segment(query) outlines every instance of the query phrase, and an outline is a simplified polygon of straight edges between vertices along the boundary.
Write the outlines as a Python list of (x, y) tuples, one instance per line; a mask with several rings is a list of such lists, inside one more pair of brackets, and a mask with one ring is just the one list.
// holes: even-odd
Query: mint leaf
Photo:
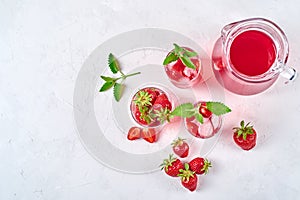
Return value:
[(202, 124), (203, 124), (203, 117), (200, 113), (196, 113), (195, 116), (195, 117), (197, 120), (198, 121)]
[(175, 48), (174, 47), (174, 51), (175, 55), (180, 56), (183, 54), (184, 49), (178, 45), (174, 43), (175, 44), (173, 44)]
[(118, 83), (115, 83), (113, 90), (114, 96), (116, 101), (119, 101), (121, 98), (123, 87), (123, 85)]
[(196, 52), (187, 50), (188, 49), (185, 49), (185, 53), (184, 54), (189, 57), (194, 57), (198, 55)]
[(187, 55), (184, 55), (180, 57), (180, 59), (186, 67), (193, 68), (191, 69), (196, 69), (196, 66), (194, 64)]
[(116, 74), (119, 70), (120, 72), (120, 68), (117, 60), (111, 52), (109, 55), (108, 62), (108, 64), (112, 73)]
[(103, 76), (100, 76), (103, 80), (107, 82), (111, 82), (115, 81), (115, 78)]
[(106, 82), (104, 83), (99, 91), (100, 92), (106, 91), (112, 87), (112, 86), (116, 83), (112, 81), (113, 82)]
[(165, 59), (163, 62), (163, 65), (166, 65), (172, 62), (177, 60), (178, 58), (177, 54), (176, 56), (174, 52), (171, 52)]
[(182, 104), (176, 107), (171, 113), (171, 115), (176, 116), (186, 117), (190, 117), (194, 116), (195, 112), (195, 109), (192, 103), (184, 103), (186, 104)]
[(218, 116), (225, 114), (232, 111), (231, 110), (231, 109), (222, 103), (218, 102), (206, 102), (207, 109), (211, 111), (214, 114)]

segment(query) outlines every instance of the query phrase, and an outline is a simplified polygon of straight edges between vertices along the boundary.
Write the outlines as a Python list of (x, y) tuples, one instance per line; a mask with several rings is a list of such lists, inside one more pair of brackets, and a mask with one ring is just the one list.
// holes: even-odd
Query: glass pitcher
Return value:
[(287, 38), (282, 30), (274, 23), (266, 19), (260, 18), (251, 18), (226, 25), (221, 32), (221, 36), (215, 43), (212, 54), (213, 66), (213, 70), (216, 78), (221, 85), (228, 90), (234, 93), (242, 95), (251, 95), (259, 93), (270, 87), (277, 79), (281, 75), (287, 79), (287, 82), (293, 81), (297, 75), (296, 69), (286, 66), (289, 51)]

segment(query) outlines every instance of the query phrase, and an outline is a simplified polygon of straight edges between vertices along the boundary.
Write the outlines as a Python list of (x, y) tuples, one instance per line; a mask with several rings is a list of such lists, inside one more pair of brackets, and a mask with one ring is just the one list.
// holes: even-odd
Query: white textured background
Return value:
[(191, 194), (181, 187), (177, 180), (166, 177), (162, 172), (144, 175), (133, 175), (119, 173), (103, 166), (93, 159), (83, 148), (75, 131), (72, 103), (74, 84), (78, 73), (85, 59), (98, 45), (117, 34), (139, 28), (154, 27), (169, 29), (184, 34), (197, 42), (210, 54), (214, 42), (219, 35), (220, 29), (227, 23), (250, 17), (261, 16), (275, 21), (286, 33), (290, 43), (290, 58), (288, 63), (299, 69), (300, 57), (300, 28), (299, 24), (300, 14), (300, 4), (298, 0), (240, 1), (230, 0), (226, 1), (172, 0), (131, 1), (113, 0), (97, 1), (51, 0), (0, 0), (0, 200), (21, 199), (53, 199), (57, 200), (66, 199), (180, 199), (184, 198), (193, 199), (300, 199), (300, 184), (300, 130), (299, 126), (300, 102), (300, 84), (298, 79), (293, 85), (285, 86), (278, 82), (276, 86), (264, 93), (253, 97), (242, 97), (230, 94), (225, 95), (228, 103), (236, 112), (227, 117), (226, 126), (234, 125), (242, 118), (253, 121), (259, 134), (257, 147), (252, 152), (244, 152), (237, 148), (232, 141), (229, 128), (224, 131), (220, 141), (209, 157), (213, 161), (214, 167), (209, 175), (202, 178), (197, 192)]

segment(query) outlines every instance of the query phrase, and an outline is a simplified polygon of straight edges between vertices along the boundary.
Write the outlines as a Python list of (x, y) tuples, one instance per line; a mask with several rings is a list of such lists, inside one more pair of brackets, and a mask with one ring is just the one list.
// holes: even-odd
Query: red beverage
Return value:
[[(200, 60), (198, 56), (195, 56), (190, 58), (191, 62), (195, 65), (196, 69), (188, 68), (190, 67), (185, 66), (183, 62), (179, 59), (168, 64), (164, 67), (166, 73), (169, 79), (176, 87), (181, 88), (188, 88), (193, 86), (197, 84), (202, 79), (201, 72), (202, 74), (202, 69)], [(195, 51), (187, 47), (181, 47), (189, 51), (193, 52)], [(175, 50), (172, 50), (172, 51), (168, 53), (168, 55), (172, 52)]]
[(231, 23), (223, 27), (221, 31), (221, 36), (215, 43), (212, 54), (213, 70), (216, 78), (221, 85), (228, 90), (234, 93), (242, 95), (250, 95), (257, 94), (266, 90), (276, 81), (280, 73), (289, 81), (294, 80), (297, 75), (296, 70), (286, 65), (289, 53), (288, 42), (284, 33), (276, 24), (269, 20), (261, 18), (253, 18)]
[(276, 49), (275, 45), (273, 41), (269, 36), (262, 32), (253, 30), (243, 32), (236, 37), (233, 41), (230, 48), (230, 60), (235, 70), (242, 74), (249, 76), (255, 76), (260, 75), (268, 71), (274, 62), (276, 57)]
[(276, 61), (276, 47), (272, 39), (264, 33), (259, 31), (250, 30), (241, 33), (237, 35), (227, 49), (228, 54), (224, 53), (222, 40), (220, 37), (215, 44), (212, 55), (213, 65), (213, 70), (216, 78), (222, 86), (232, 92), (243, 95), (251, 95), (259, 93), (267, 89), (276, 81), (278, 74), (274, 75), (272, 78), (266, 79), (268, 81), (260, 81), (259, 75), (266, 73)]

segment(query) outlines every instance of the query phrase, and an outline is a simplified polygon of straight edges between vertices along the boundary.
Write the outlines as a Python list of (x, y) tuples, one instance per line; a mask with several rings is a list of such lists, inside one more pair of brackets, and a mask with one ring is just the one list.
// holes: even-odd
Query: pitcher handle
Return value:
[(297, 77), (297, 71), (292, 67), (286, 67), (280, 74), (283, 78), (288, 79), (284, 82), (287, 83), (285, 84), (293, 82)]

